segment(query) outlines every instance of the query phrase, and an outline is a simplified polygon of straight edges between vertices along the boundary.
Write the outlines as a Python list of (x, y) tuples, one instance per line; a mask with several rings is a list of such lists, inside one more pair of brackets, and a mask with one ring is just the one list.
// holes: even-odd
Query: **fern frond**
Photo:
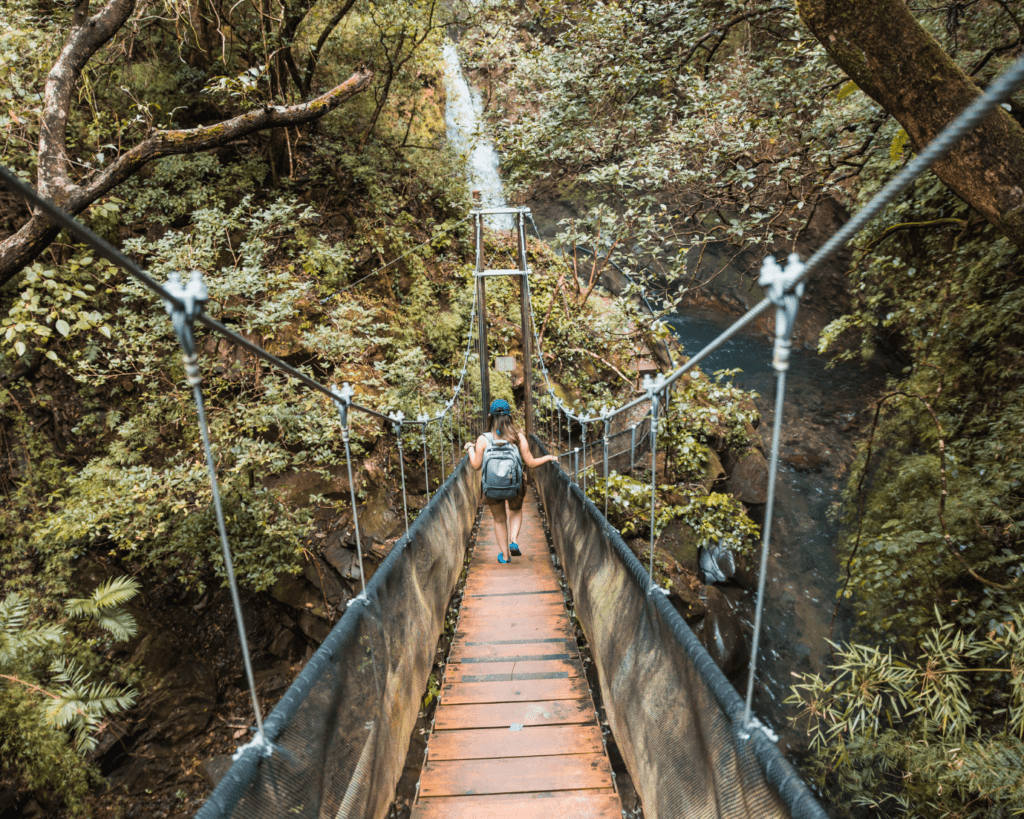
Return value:
[(59, 626), (54, 625), (42, 626), (26, 626), (29, 612), (29, 601), (23, 595), (11, 594), (0, 603), (0, 667), (8, 666), (21, 654), (28, 650), (58, 643), (64, 637), (64, 630)]
[(138, 581), (131, 577), (119, 576), (102, 583), (93, 591), (92, 598), (97, 608), (101, 611), (125, 604), (136, 596), (140, 588)]
[(27, 599), (22, 595), (13, 592), (0, 602), (0, 630), (7, 632), (12, 632), (22, 628), (25, 622), (29, 608)]
[(96, 620), (96, 624), (108, 632), (118, 640), (128, 640), (137, 633), (137, 625), (133, 616), (125, 611), (117, 611), (109, 613), (101, 613)]

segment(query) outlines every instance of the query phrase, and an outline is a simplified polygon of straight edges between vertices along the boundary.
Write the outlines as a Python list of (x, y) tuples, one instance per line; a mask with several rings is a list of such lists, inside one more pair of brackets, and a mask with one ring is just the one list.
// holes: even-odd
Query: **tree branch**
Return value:
[[(288, 106), (265, 106), (217, 124), (191, 129), (157, 131), (113, 162), (108, 168), (80, 187), (66, 186), (57, 203), (71, 214), (78, 214), (99, 198), (140, 170), (149, 161), (164, 156), (205, 151), (261, 130), (306, 123), (320, 118), (368, 87), (373, 76), (372, 69), (362, 67), (342, 83), (319, 97), (304, 103)], [(59, 231), (49, 220), (40, 215), (33, 215), (17, 232), (0, 243), (0, 285), (8, 281), (35, 258), (56, 236)]]

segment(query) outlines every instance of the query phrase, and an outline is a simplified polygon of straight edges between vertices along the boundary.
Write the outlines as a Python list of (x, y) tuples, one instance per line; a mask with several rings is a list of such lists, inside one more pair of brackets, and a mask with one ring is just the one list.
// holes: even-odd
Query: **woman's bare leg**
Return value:
[(522, 524), (523, 516), (523, 510), (521, 506), (517, 511), (509, 509), (507, 513), (508, 525), (508, 542), (514, 542), (518, 543), (518, 538)]
[(500, 549), (506, 560), (511, 561), (511, 556), (509, 550), (509, 530), (505, 504), (501, 503), (502, 504), (488, 505), (492, 515), (494, 523), (495, 536)]

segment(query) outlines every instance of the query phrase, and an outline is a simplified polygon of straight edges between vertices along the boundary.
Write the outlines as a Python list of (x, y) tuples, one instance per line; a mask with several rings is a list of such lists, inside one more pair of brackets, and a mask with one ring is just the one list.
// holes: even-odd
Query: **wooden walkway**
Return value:
[(519, 540), (523, 553), (508, 565), (497, 564), (498, 550), (489, 511), (484, 510), (434, 722), (412, 819), (485, 819), (571, 816), (580, 819), (621, 819), (621, 803), (615, 789), (588, 685), (532, 491), (524, 503), (524, 521)]

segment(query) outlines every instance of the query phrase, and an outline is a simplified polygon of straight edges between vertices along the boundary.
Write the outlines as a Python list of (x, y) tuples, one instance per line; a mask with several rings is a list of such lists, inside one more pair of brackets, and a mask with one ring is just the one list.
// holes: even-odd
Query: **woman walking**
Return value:
[[(501, 398), (491, 403), (488, 419), (488, 432), (479, 436), (476, 442), (467, 442), (465, 449), (469, 457), (470, 464), (476, 471), (481, 469), (488, 449), (507, 446), (515, 447), (526, 466), (534, 468), (557, 459), (552, 454), (535, 459), (530, 451), (528, 441), (513, 421), (509, 403)], [(509, 564), (513, 555), (520, 556), (521, 552), (517, 540), (522, 523), (522, 508), (526, 490), (525, 480), (521, 480), (518, 494), (511, 498), (500, 500), (484, 496), (483, 501), (490, 511), (494, 522), (495, 535), (501, 550), (497, 557), (499, 563)]]

